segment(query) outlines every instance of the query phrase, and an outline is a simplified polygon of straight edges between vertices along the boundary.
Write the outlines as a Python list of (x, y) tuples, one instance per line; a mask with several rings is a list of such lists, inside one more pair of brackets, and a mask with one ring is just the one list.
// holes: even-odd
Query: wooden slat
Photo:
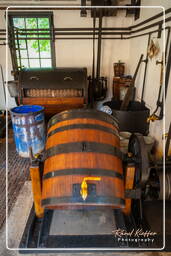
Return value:
[(26, 98), (26, 97), (22, 99), (23, 104), (36, 105), (40, 105), (45, 107), (45, 114), (49, 115), (53, 115), (57, 113), (61, 112), (65, 110), (68, 110), (76, 108), (82, 108), (84, 104), (84, 99), (83, 97), (79, 97), (61, 98), (42, 98), (38, 97), (34, 98)]
[[(70, 130), (59, 132), (58, 132), (48, 138), (46, 145), (46, 149), (53, 147), (60, 144), (76, 142), (82, 142), (83, 138), (84, 138), (85, 141), (96, 142), (98, 137), (98, 142), (101, 143), (112, 145), (119, 148), (119, 138), (116, 138), (116, 135), (101, 131), (97, 130), (85, 129), (84, 130), (78, 129), (72, 129), (74, 130)], [(95, 135), (96, 132), (96, 137)]]
[(95, 154), (91, 152), (84, 153), (74, 153), (70, 152), (72, 153), (62, 154), (56, 155), (45, 160), (44, 169), (44, 174), (56, 170), (74, 168), (101, 168), (111, 170), (111, 167), (119, 173), (122, 174), (123, 170), (122, 169), (122, 161), (115, 156), (105, 154), (97, 153)]
[(56, 123), (48, 129), (48, 133), (49, 133), (57, 128), (61, 127), (62, 126), (71, 125), (80, 123), (81, 124), (90, 124), (99, 125), (115, 130), (113, 131), (118, 131), (118, 129), (112, 124), (99, 120), (87, 118), (76, 118), (71, 120), (67, 120), (61, 121)]

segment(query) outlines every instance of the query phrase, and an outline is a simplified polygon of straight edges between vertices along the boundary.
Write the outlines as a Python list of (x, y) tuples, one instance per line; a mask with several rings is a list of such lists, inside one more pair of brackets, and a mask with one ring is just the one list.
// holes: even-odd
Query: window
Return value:
[(13, 61), (13, 65), (15, 65), (15, 70), (20, 70), (24, 68), (46, 68), (55, 66), (55, 57), (54, 44), (54, 40), (52, 40), (53, 36), (53, 20), (52, 14), (39, 13), (39, 14), (33, 13), (35, 14), (26, 14), (22, 15), (18, 13), (19, 14), (9, 14), (9, 24), (10, 38), (12, 37), (11, 47), (12, 51), (11, 50)]

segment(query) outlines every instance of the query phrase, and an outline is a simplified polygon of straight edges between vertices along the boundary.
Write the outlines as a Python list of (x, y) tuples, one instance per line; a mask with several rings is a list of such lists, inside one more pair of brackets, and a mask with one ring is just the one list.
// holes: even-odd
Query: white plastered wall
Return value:
[[(155, 33), (150, 37), (158, 41), (160, 46), (160, 52), (156, 57), (149, 61), (147, 69), (145, 84), (144, 96), (144, 100), (146, 104), (150, 109), (151, 114), (155, 110), (156, 106), (156, 101), (158, 96), (158, 92), (160, 83), (160, 75), (161, 65), (156, 65), (156, 60), (161, 61), (162, 57), (162, 54), (164, 50), (164, 32), (159, 40), (157, 37), (157, 33)], [(166, 111), (165, 126), (165, 131), (163, 130), (164, 126), (164, 119), (160, 121), (150, 122), (150, 135), (156, 139), (158, 143), (157, 152), (157, 156), (160, 157), (162, 153), (163, 146), (163, 142), (162, 138), (164, 133), (168, 131), (169, 126), (171, 119), (171, 113), (169, 110), (171, 106), (169, 98), (171, 97), (171, 89), (170, 84), (171, 80), (170, 78), (168, 89), (168, 93), (167, 98), (165, 104)], [(141, 54), (144, 54), (144, 60), (146, 57), (148, 37), (146, 34), (146, 36), (140, 37), (135, 38), (130, 40), (130, 56), (132, 56), (130, 66), (132, 74), (136, 67), (139, 58)], [(165, 10), (171, 7), (171, 0), (157, 0), (159, 1), (151, 0), (142, 0), (142, 5), (155, 6), (160, 6), (158, 7), (147, 9), (142, 9), (141, 12), (140, 18), (135, 24), (147, 19), (163, 11), (163, 6)], [(136, 81), (136, 96), (138, 100), (141, 100), (143, 80), (144, 78), (144, 72), (145, 64), (143, 63), (140, 68)], [(166, 26), (171, 26), (171, 23), (167, 23)], [(165, 37), (167, 38), (167, 31), (166, 29)], [(151, 22), (154, 23), (154, 21)]]
[[(139, 58), (142, 53), (146, 55), (148, 36), (139, 37), (129, 40), (103, 40), (102, 45), (101, 75), (107, 76), (109, 89), (108, 94), (108, 98), (112, 98), (112, 87), (113, 67), (113, 63), (120, 60), (126, 63), (126, 74), (133, 74), (135, 70)], [(91, 75), (92, 61), (92, 40), (56, 40), (55, 44), (56, 52), (56, 67), (88, 67), (88, 74)], [(163, 32), (162, 34), (162, 38), (158, 40), (160, 45), (161, 51), (157, 57), (149, 61), (147, 72), (144, 99), (151, 112), (154, 110), (160, 82), (160, 66), (155, 64), (156, 60), (161, 60), (163, 44)], [(87, 18), (80, 18), (80, 11), (68, 11), (54, 11), (54, 23), (56, 28), (61, 27), (92, 27), (92, 19), (89, 13)], [(126, 27), (140, 22), (162, 11), (161, 7), (157, 8), (142, 9), (140, 18), (135, 23), (131, 17), (125, 17), (125, 12), (121, 10), (117, 17), (108, 17), (103, 19), (103, 25), (107, 27)], [(157, 121), (150, 124), (150, 134), (158, 140), (159, 144), (159, 150), (161, 153), (162, 147), (163, 121)], [(142, 5), (145, 6), (162, 6), (166, 9), (170, 8), (171, 4), (170, 0), (142, 0)], [(142, 98), (141, 97), (144, 69), (144, 64), (142, 64), (139, 71), (136, 81), (137, 93), (136, 93), (138, 99)], [(168, 91), (168, 96), (166, 100), (166, 130), (167, 132), (171, 118), (170, 103), (169, 99), (171, 95), (170, 85)], [(5, 46), (0, 46), (0, 63), (5, 71)], [(0, 109), (5, 108), (2, 86), (2, 82), (0, 79)], [(5, 28), (4, 12), (0, 10), (0, 27)], [(8, 60), (9, 64), (9, 68), (8, 72), (10, 81), (11, 77), (10, 73), (12, 69), (10, 54)], [(9, 109), (16, 104), (13, 99), (9, 97)], [(156, 38), (156, 33), (151, 36)]]
[[(55, 40), (56, 60), (56, 67), (87, 67), (88, 71), (88, 75), (91, 75), (92, 63), (92, 40)], [(113, 63), (121, 60), (127, 64), (129, 60), (129, 40), (103, 40), (102, 43), (101, 71), (101, 76), (107, 76), (109, 89), (108, 92), (108, 97), (111, 98), (112, 96), (112, 87), (113, 67)], [(90, 12), (88, 12), (88, 17), (84, 17), (80, 18), (80, 11), (66, 10), (53, 10), (54, 18), (54, 28), (77, 27), (93, 27), (93, 20), (90, 16)], [(119, 15), (116, 17), (105, 17), (103, 20), (103, 25), (106, 27), (126, 27), (132, 25), (132, 17), (125, 17), (125, 11), (119, 11)], [(4, 72), (5, 74), (5, 63), (6, 57), (5, 50), (6, 46), (0, 46), (0, 63), (3, 67)], [(4, 11), (0, 11), (0, 28), (5, 28)], [(13, 79), (10, 74), (12, 69), (10, 52), (8, 55), (9, 71), (9, 80)], [(2, 92), (0, 94), (0, 109), (4, 109), (5, 107), (4, 101)], [(8, 100), (9, 104), (9, 108), (15, 106), (14, 100), (9, 96)], [(126, 65), (126, 73), (129, 73), (129, 65)], [(0, 90), (2, 90), (2, 82), (0, 79)], [(95, 25), (98, 26), (98, 19)]]
[[(6, 59), (7, 61), (6, 54), (6, 46), (2, 45), (0, 45), (0, 64), (2, 67), (3, 72), (4, 80), (6, 80), (6, 71), (8, 75), (8, 80), (13, 80), (13, 78), (11, 74), (12, 66), (10, 55), (10, 52), (8, 48), (8, 57), (9, 55), (8, 62), (8, 71), (6, 68)], [(0, 72), (0, 110), (4, 110), (5, 108), (5, 99), (3, 87), (2, 75)], [(4, 11), (0, 11), (0, 29), (4, 29), (6, 25), (5, 22), (5, 13)], [(7, 90), (8, 101), (9, 103), (9, 108), (15, 106), (15, 102), (13, 98), (11, 98)], [(1, 44), (3, 42), (1, 41), (0, 41)], [(0, 71), (1, 73), (1, 69)], [(5, 36), (4, 37), (5, 39)]]

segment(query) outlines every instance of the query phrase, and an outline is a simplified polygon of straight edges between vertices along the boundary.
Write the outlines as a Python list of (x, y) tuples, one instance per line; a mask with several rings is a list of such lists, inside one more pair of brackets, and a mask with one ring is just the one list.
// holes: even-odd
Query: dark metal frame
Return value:
[[(19, 39), (24, 40), (26, 41), (26, 45), (27, 55), (28, 56), (27, 40), (38, 40), (38, 43), (41, 39), (38, 34), (38, 38), (31, 39), (27, 37), (29, 35), (27, 34), (26, 33), (26, 38), (20, 38), (19, 36), (20, 34), (17, 30), (16, 32), (16, 36), (13, 27), (14, 27), (13, 22), (13, 18), (17, 17), (20, 18), (25, 18), (29, 17), (38, 18), (48, 18), (49, 20), (50, 28), (45, 30), (50, 32), (46, 34), (51, 34), (51, 38), (50, 39), (47, 37), (42, 39), (46, 40), (50, 40), (51, 50), (51, 55), (52, 67), (55, 67), (56, 65), (56, 57), (55, 50), (54, 35), (53, 33), (54, 29), (53, 16), (53, 12), (44, 12), (40, 13), (34, 12), (35, 13), (23, 12), (25, 13), (17, 12), (10, 12), (8, 16), (9, 20), (9, 35), (11, 40), (10, 41), (10, 48), (14, 48), (11, 51), (11, 56), (13, 64), (14, 70), (17, 71), (18, 71), (18, 66), (16, 53), (15, 46), (15, 40), (17, 39), (19, 53), (19, 57), (20, 65), (21, 66), (20, 47), (18, 41)], [(39, 54), (39, 62), (40, 60), (40, 52)], [(25, 58), (28, 59), (28, 63), (30, 58)], [(37, 31), (39, 30), (37, 29), (36, 29)]]
[[(104, 31), (124, 31), (122, 32), (116, 32), (112, 34), (111, 32), (110, 33), (106, 33), (106, 35), (119, 35), (122, 37), (114, 38), (106, 38), (107, 39), (128, 39), (136, 37), (141, 36), (141, 35), (131, 36), (131, 34), (137, 33), (153, 27), (158, 26), (158, 29), (152, 32), (157, 32), (157, 31), (161, 32), (162, 31), (161, 26), (161, 20), (156, 22), (149, 25), (136, 30), (132, 30), (138, 27), (140, 27), (150, 22), (163, 16), (163, 12), (160, 13), (146, 20), (135, 25), (123, 28), (116, 27), (106, 28), (102, 28), (102, 36)], [(69, 34), (66, 32), (65, 31), (91, 31), (87, 34), (84, 35), (92, 35), (93, 31), (93, 28), (55, 28), (53, 29), (54, 33), (52, 38), (55, 39), (54, 36), (56, 31), (57, 32), (64, 31), (61, 35), (73, 35), (73, 33), (69, 33)], [(74, 39), (74, 38), (69, 37), (67, 38), (63, 38), (57, 37), (58, 41), (60, 39), (64, 40), (65, 39), (71, 40), (69, 39)], [(3, 29), (0, 30), (0, 35), (5, 35), (5, 30)], [(171, 13), (171, 7), (164, 12), (167, 14)], [(167, 17), (169, 18), (166, 18), (165, 22), (169, 22), (171, 19), (171, 17)], [(92, 38), (78, 38), (76, 37), (75, 39), (93, 39)], [(130, 37), (123, 37), (123, 35), (130, 35)], [(98, 33), (99, 27), (94, 29), (97, 30), (97, 35)], [(78, 33), (76, 35), (83, 35), (85, 34)], [(5, 38), (0, 38), (0, 40), (5, 40)], [(57, 33), (58, 37), (60, 35), (60, 33)], [(68, 10), (68, 8), (66, 9), (61, 9), (64, 10)], [(43, 29), (39, 30), (42, 31), (43, 31)], [(147, 33), (143, 34), (142, 35), (147, 35), (145, 34)], [(32, 30), (28, 30), (26, 31), (30, 31)], [(33, 9), (36, 10), (36, 9), (37, 8)], [(79, 10), (81, 9), (79, 8), (78, 8)], [(126, 31), (128, 31), (129, 32), (125, 32)], [(102, 38), (102, 39), (106, 39), (104, 38)], [(90, 8), (85, 8), (88, 9)]]
[[(62, 252), (64, 252), (66, 248), (69, 249), (69, 252), (74, 251), (74, 248), (81, 248), (85, 248), (84, 251), (95, 248), (100, 248), (103, 252), (103, 248), (129, 248), (129, 244), (124, 244), (126, 243), (119, 242), (115, 239), (114, 235), (85, 235), (69, 236), (65, 235), (61, 236), (49, 236), (50, 226), (53, 215), (53, 210), (45, 210), (44, 218), (39, 219), (35, 216), (34, 207), (32, 207), (21, 241), (19, 246), (20, 250), (20, 253), (30, 253), (41, 252), (45, 253), (50, 252), (58, 252), (56, 251), (49, 251), (48, 248), (56, 248)], [(114, 215), (117, 229), (122, 229), (127, 230), (125, 223), (125, 219), (123, 213), (118, 209), (113, 210)], [(42, 251), (34, 251), (35, 248), (39, 249), (45, 249)], [(26, 249), (34, 248), (31, 252)], [(135, 248), (135, 246), (132, 247)]]
[[(152, 247), (160, 250), (160, 247), (162, 247), (162, 234), (158, 234), (153, 245), (145, 244), (139, 244), (128, 241), (120, 242), (115, 237), (113, 234), (109, 235), (79, 235), (75, 236), (67, 235), (49, 235), (50, 227), (53, 215), (53, 210), (46, 210), (43, 218), (39, 219), (36, 217), (33, 206), (30, 212), (29, 218), (28, 218), (25, 229), (20, 242), (19, 248), (19, 252), (23, 254), (38, 253), (44, 253), (75, 252), (73, 253), (82, 252), (91, 252), (94, 248), (98, 248), (98, 252), (103, 252), (105, 247), (105, 252), (109, 252), (106, 248), (110, 248), (110, 251), (115, 252), (119, 249), (123, 249), (125, 251), (132, 249), (139, 248), (145, 248), (150, 250), (150, 247)], [(120, 209), (114, 209), (113, 212), (115, 220), (116, 225), (116, 229), (121, 229), (127, 231), (136, 230), (139, 228), (145, 230), (150, 230), (150, 223), (146, 219), (145, 215), (143, 213), (143, 219), (139, 220), (140, 208), (139, 200), (134, 200), (134, 206), (132, 210), (132, 214), (128, 216), (124, 215)], [(170, 247), (169, 242), (165, 251), (169, 251)], [(168, 233), (165, 238), (169, 241), (170, 237)], [(53, 250), (48, 250), (52, 248)], [(77, 250), (73, 249), (77, 248)], [(67, 249), (67, 251), (64, 250)]]

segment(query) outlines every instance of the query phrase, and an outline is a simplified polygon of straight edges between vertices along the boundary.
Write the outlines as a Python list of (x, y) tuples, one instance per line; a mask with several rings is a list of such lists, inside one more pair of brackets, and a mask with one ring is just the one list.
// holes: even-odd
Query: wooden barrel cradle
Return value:
[(119, 138), (117, 121), (111, 116), (103, 112), (87, 109), (80, 109), (78, 110), (64, 111), (51, 118), (48, 125), (48, 129), (44, 167), (42, 195), (42, 205), (44, 208), (57, 209), (76, 209), (84, 207), (98, 206), (117, 208), (124, 208), (124, 186), (123, 182), (122, 157), (119, 147)]

